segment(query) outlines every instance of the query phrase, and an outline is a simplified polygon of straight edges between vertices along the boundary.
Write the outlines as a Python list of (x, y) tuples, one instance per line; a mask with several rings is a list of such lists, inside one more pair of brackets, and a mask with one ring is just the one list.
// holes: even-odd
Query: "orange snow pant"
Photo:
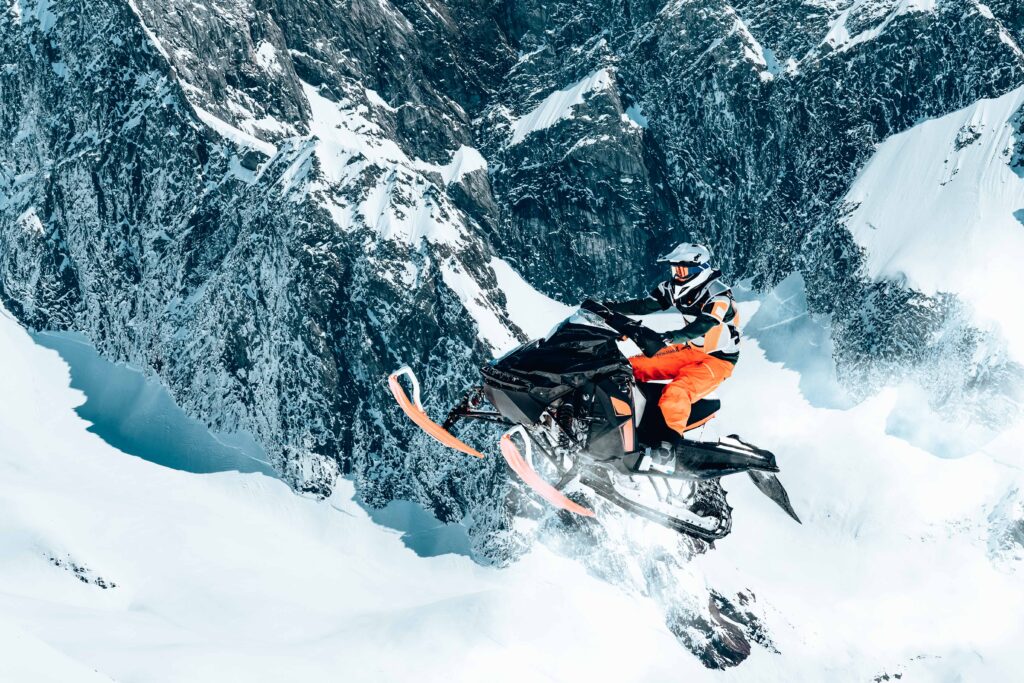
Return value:
[(639, 354), (629, 359), (636, 379), (643, 382), (661, 380), (672, 380), (664, 390), (659, 402), (666, 424), (681, 435), (685, 430), (690, 414), (692, 404), (712, 392), (733, 372), (734, 364), (684, 344), (667, 346), (651, 358)]

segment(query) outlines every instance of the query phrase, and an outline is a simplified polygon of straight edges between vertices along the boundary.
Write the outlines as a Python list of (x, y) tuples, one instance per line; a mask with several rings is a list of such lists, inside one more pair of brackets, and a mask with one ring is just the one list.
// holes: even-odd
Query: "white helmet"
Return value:
[(657, 260), (661, 262), (669, 262), (671, 270), (673, 298), (677, 298), (688, 294), (704, 284), (712, 278), (713, 271), (710, 266), (711, 254), (710, 250), (702, 245), (690, 243), (682, 243), (670, 252)]
[(681, 243), (668, 253), (659, 258), (657, 262), (669, 262), (670, 264), (691, 265), (704, 265), (709, 264), (711, 257), (711, 252), (706, 246), (698, 244), (688, 243)]

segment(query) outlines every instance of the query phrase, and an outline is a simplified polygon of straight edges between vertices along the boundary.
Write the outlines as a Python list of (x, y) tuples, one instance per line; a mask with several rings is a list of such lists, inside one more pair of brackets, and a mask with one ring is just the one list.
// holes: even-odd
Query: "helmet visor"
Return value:
[(693, 264), (675, 263), (671, 265), (671, 272), (673, 279), (679, 282), (684, 282), (700, 273), (709, 266), (702, 264)]

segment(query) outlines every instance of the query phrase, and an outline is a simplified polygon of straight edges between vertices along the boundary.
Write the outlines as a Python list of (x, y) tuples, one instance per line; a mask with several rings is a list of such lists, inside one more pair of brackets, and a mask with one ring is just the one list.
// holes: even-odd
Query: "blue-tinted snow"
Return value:
[(412, 550), (421, 557), (433, 557), (446, 554), (471, 556), (467, 526), (457, 523), (446, 524), (439, 521), (430, 513), (417, 503), (396, 500), (381, 509), (364, 508), (372, 521), (379, 525), (403, 532), (401, 538), (406, 547)]
[[(185, 414), (162, 385), (132, 368), (105, 361), (82, 334), (45, 332), (34, 335), (35, 341), (42, 346), (55, 350), (70, 367), (72, 387), (84, 393), (87, 401), (75, 410), (83, 418), (93, 423), (89, 430), (120, 451), (169, 468), (202, 474), (225, 471), (257, 472), (270, 476), (277, 476), (267, 462), (264, 450), (247, 434), (226, 435), (211, 433), (204, 425)], [(430, 557), (446, 554), (470, 555), (467, 528), (461, 524), (443, 524), (417, 504), (406, 501), (394, 501), (382, 509), (364, 508), (375, 523), (402, 532), (402, 542), (419, 556)]]
[(196, 473), (208, 473), (224, 471), (258, 472), (271, 476), (277, 476), (266, 462), (263, 450), (250, 436), (242, 434), (214, 434), (179, 408), (163, 386), (134, 369), (105, 361), (82, 335), (70, 333), (45, 332), (33, 335), (39, 345), (56, 350), (71, 369), (71, 387), (85, 393), (86, 401), (75, 410), (93, 425), (88, 429), (121, 451), (170, 468)]
[(761, 304), (754, 316), (741, 326), (744, 334), (756, 339), (768, 359), (800, 373), (800, 389), (806, 399), (815, 407), (844, 409), (852, 406), (853, 402), (838, 381), (834, 364), (831, 334), (827, 323), (808, 314), (804, 281), (799, 274), (793, 274), (761, 299)]

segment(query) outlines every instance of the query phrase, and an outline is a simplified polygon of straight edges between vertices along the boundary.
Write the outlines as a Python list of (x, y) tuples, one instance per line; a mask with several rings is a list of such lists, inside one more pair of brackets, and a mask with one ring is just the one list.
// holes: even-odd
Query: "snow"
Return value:
[(83, 336), (73, 333), (41, 332), (32, 336), (35, 342), (43, 347), (55, 350), (69, 367), (72, 388), (85, 392), (88, 400), (76, 409), (77, 414), (92, 423), (89, 430), (120, 450), (174, 469), (202, 473), (232, 470), (263, 473), (274, 477), (273, 469), (266, 463), (266, 454), (249, 434), (214, 434), (181, 410), (158, 381), (130, 368), (105, 361)]
[(218, 117), (197, 104), (191, 104), (199, 119), (222, 137), (237, 145), (248, 148), (255, 149), (269, 156), (274, 156), (277, 152), (277, 148), (273, 145), (239, 129)]
[[(781, 653), (756, 648), (748, 661), (725, 672), (707, 672), (668, 633), (656, 604), (591, 577), (578, 564), (539, 548), (508, 570), (482, 567), (457, 554), (420, 557), (352, 501), (352, 484), (342, 480), (332, 498), (321, 503), (292, 493), (281, 482), (256, 473), (189, 474), (130, 457), (102, 441), (75, 412), (83, 397), (69, 386), (68, 368), (56, 354), (39, 346), (4, 313), (0, 315), (0, 351), (5, 379), (0, 407), (0, 635), (0, 673), (17, 672), (10, 680), (266, 681), (338, 678), (355, 681), (629, 681), (713, 680), (725, 681), (868, 680), (886, 673), (922, 680), (1014, 680), (1024, 600), (1018, 562), (990, 558), (990, 514), (1012, 508), (1021, 479), (1020, 427), (967, 458), (945, 461), (884, 433), (896, 392), (888, 391), (848, 411), (813, 407), (801, 396), (799, 374), (767, 360), (757, 345), (747, 340), (736, 374), (719, 391), (725, 405), (717, 423), (777, 452), (784, 481), (805, 524), (796, 525), (740, 476), (726, 479), (735, 518), (733, 534), (677, 578), (693, 590), (754, 591), (757, 610)], [(510, 315), (532, 335), (558, 321), (569, 309), (538, 294), (507, 264), (497, 259), (490, 263), (507, 297)], [(53, 564), (49, 558), (66, 558), (118, 586), (104, 590)], [(660, 328), (679, 323), (670, 313), (650, 318)], [(658, 529), (637, 520), (631, 533), (655, 534)], [(753, 319), (758, 302), (741, 303), (743, 319)]]
[(546, 336), (552, 327), (572, 313), (574, 308), (551, 299), (538, 292), (531, 286), (504, 260), (494, 257), (489, 263), (497, 279), (499, 288), (503, 291), (506, 297), (506, 308), (510, 318), (517, 323), (531, 339)]
[[(1020, 495), (1024, 457), (1017, 446), (1024, 437), (1024, 426), (1019, 424), (982, 449), (958, 460), (944, 460), (884, 432), (898, 400), (897, 390), (889, 390), (849, 410), (815, 408), (801, 395), (801, 374), (767, 361), (761, 349), (747, 338), (735, 374), (716, 392), (724, 406), (710, 433), (738, 433), (777, 454), (783, 480), (804, 523), (796, 526), (740, 476), (725, 479), (734, 511), (733, 533), (696, 562), (710, 585), (726, 593), (746, 589), (759, 596), (772, 638), (782, 655), (756, 650), (748, 661), (720, 679), (757, 681), (872, 680), (883, 673), (901, 673), (904, 680), (1014, 680), (1019, 667), (1016, 644), (1024, 634), (1024, 625), (1018, 617), (1024, 601), (1019, 565), (1006, 566), (990, 557), (989, 514), (1006, 498)], [(752, 320), (759, 302), (740, 303), (742, 319)], [(663, 330), (672, 325), (672, 314), (647, 318)]]
[(492, 305), (475, 278), (453, 261), (447, 261), (442, 267), (443, 282), (458, 296), (463, 306), (476, 323), (478, 337), (489, 345), (499, 355), (520, 343), (503, 323), (499, 312)]
[(14, 0), (12, 7), (15, 19), (18, 24), (22, 24), (26, 17), (34, 18), (38, 23), (39, 30), (44, 34), (49, 33), (57, 23), (57, 17), (52, 10), (53, 4), (50, 0)]
[(949, 292), (957, 294), (974, 309), (981, 324), (997, 327), (1010, 342), (1010, 351), (1018, 361), (1024, 361), (1024, 308), (1009, 303), (1024, 284), (1019, 266), (1024, 256), (1024, 230), (1020, 211), (1024, 206), (1024, 179), (1010, 166), (1015, 142), (1014, 119), (1024, 102), (1024, 86), (995, 99), (986, 99), (948, 115), (925, 121), (884, 141), (860, 173), (845, 198), (853, 209), (845, 221), (858, 244), (866, 250), (868, 276), (904, 280), (907, 285), (924, 293)]
[[(315, 151), (319, 161), (324, 183), (320, 186), (328, 197), (326, 205), (339, 227), (349, 230), (360, 224), (372, 227), (380, 238), (401, 241), (411, 245), (422, 239), (456, 246), (464, 237), (461, 225), (452, 222), (439, 211), (436, 202), (425, 193), (431, 182), (422, 174), (424, 162), (411, 161), (394, 141), (383, 135), (379, 126), (366, 118), (360, 110), (349, 103), (331, 101), (322, 95), (316, 87), (303, 82), (303, 89), (311, 108), (310, 130), (316, 138)], [(340, 201), (331, 190), (336, 187), (358, 187), (366, 182), (364, 174), (369, 169), (376, 181), (355, 206)], [(462, 173), (462, 164), (473, 166), (473, 153), (459, 150), (453, 157), (453, 162), (439, 172), (454, 179)]]
[[(204, 683), (315, 680), (386, 681), (667, 680), (674, 675), (698, 675), (702, 668), (675, 643), (654, 605), (602, 583), (573, 562), (540, 548), (509, 570), (482, 567), (457, 554), (423, 558), (404, 546), (399, 533), (376, 525), (352, 499), (352, 484), (342, 480), (332, 498), (321, 503), (295, 494), (279, 481), (257, 474), (224, 473), (199, 475), (169, 469), (120, 453), (91, 432), (74, 410), (83, 397), (69, 386), (68, 369), (55, 352), (39, 347), (5, 312), (0, 312), (0, 352), (6, 384), (0, 395), (0, 667), (0, 680), (73, 683), (118, 680)], [(68, 558), (118, 586), (104, 589), (49, 561)], [(621, 654), (650, 648), (663, 655), (644, 662)]]
[(442, 165), (436, 165), (416, 159), (415, 166), (419, 171), (438, 173), (446, 186), (454, 182), (458, 182), (467, 174), (482, 170), (486, 171), (488, 167), (486, 161), (477, 149), (463, 145), (452, 153), (452, 157), (448, 164)]
[(637, 104), (633, 104), (627, 107), (623, 115), (623, 119), (640, 128), (645, 129), (648, 127), (648, 118), (643, 113), (641, 107)]
[[(936, 8), (936, 0), (898, 0), (894, 3), (875, 0), (855, 0), (837, 16), (821, 43), (837, 50), (847, 50), (861, 43), (872, 40), (881, 35), (892, 22), (900, 16), (913, 13), (934, 13)], [(869, 15), (885, 16), (883, 20), (871, 28), (851, 36), (846, 21), (861, 13)]]
[(161, 41), (146, 23), (143, 15), (137, 5), (135, 0), (127, 0), (128, 5), (137, 18), (141, 27), (148, 38), (159, 54), (169, 61), (171, 61), (171, 57)]
[(44, 235), (45, 231), (44, 227), (36, 211), (35, 207), (30, 207), (19, 216), (16, 220), (16, 224), (24, 230), (37, 235)]
[(771, 603), (773, 636), (783, 658), (757, 652), (749, 663), (763, 681), (820, 680), (870, 680), (884, 672), (903, 672), (905, 680), (1013, 680), (1017, 675), (1016, 646), (1024, 632), (1019, 616), (1024, 596), (1017, 569), (999, 566), (988, 555), (988, 514), (1003, 496), (1021, 488), (1020, 425), (985, 450), (958, 460), (942, 460), (882, 432), (886, 417), (893, 412), (896, 391), (888, 391), (850, 410), (812, 410), (795, 392), (798, 376), (764, 363), (748, 345), (733, 378), (720, 391), (725, 407), (719, 420), (737, 425), (779, 455), (783, 478), (805, 525), (786, 525), (781, 512), (769, 509), (747, 483), (729, 479), (730, 502), (736, 510), (733, 534), (698, 563), (719, 588), (746, 587)]
[(365, 95), (368, 101), (375, 106), (379, 107), (391, 112), (395, 112), (399, 110), (387, 103), (374, 89), (364, 88)]
[(519, 144), (531, 133), (550, 128), (562, 120), (573, 116), (573, 109), (585, 102), (585, 98), (590, 92), (609, 89), (612, 85), (614, 77), (610, 69), (604, 68), (593, 72), (568, 88), (556, 91), (547, 96), (544, 100), (528, 113), (512, 122), (511, 145)]
[(261, 41), (258, 46), (255, 52), (255, 61), (263, 70), (271, 74), (279, 74), (284, 72), (279, 61), (276, 48), (269, 41)]

